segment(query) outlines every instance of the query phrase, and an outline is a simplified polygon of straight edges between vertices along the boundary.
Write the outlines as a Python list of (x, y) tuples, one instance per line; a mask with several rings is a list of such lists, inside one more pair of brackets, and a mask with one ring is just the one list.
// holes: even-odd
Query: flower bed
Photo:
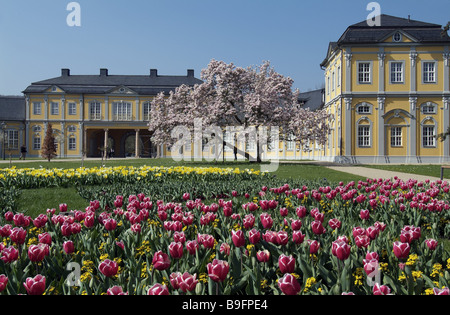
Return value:
[[(450, 260), (441, 240), (449, 237), (449, 184), (445, 182), (425, 182), (373, 179), (362, 182), (340, 183), (332, 187), (318, 184), (293, 184), (265, 186), (255, 177), (250, 191), (236, 183), (237, 188), (212, 199), (198, 199), (190, 193), (172, 193), (172, 198), (161, 199), (150, 191), (138, 193), (134, 191), (112, 197), (111, 192), (105, 195), (108, 200), (93, 199), (85, 209), (72, 210), (63, 204), (34, 218), (19, 213), (7, 212), (1, 220), (0, 231), (0, 291), (4, 294), (185, 294), (210, 295), (219, 293), (224, 295), (251, 294), (259, 295), (280, 294), (326, 295), (331, 294), (396, 294), (401, 295), (424, 294), (448, 294), (450, 275)], [(202, 173), (179, 174), (160, 174), (167, 177), (164, 182), (192, 176), (209, 176)], [(224, 179), (235, 174), (210, 174), (212, 183), (217, 175)], [(242, 176), (260, 176), (245, 172)]]

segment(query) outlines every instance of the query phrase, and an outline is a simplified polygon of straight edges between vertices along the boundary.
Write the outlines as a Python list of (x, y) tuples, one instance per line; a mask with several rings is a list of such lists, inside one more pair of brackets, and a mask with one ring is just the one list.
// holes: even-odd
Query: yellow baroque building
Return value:
[(334, 115), (333, 129), (328, 146), (324, 150), (323, 159), (346, 163), (436, 163), (449, 162), (449, 140), (442, 142), (436, 136), (446, 132), (450, 125), (449, 105), (450, 101), (450, 38), (440, 25), (428, 23), (386, 15), (380, 15), (380, 26), (371, 26), (365, 21), (349, 26), (337, 42), (330, 42), (325, 60), (321, 64), (325, 77), (325, 109)]
[(190, 85), (201, 83), (200, 79), (194, 78), (194, 70), (188, 70), (186, 76), (175, 76), (159, 75), (157, 69), (151, 69), (149, 75), (110, 75), (107, 69), (100, 69), (99, 75), (72, 75), (69, 69), (62, 69), (59, 77), (33, 83), (23, 91), (25, 98), (25, 131), (21, 138), (28, 149), (28, 157), (39, 157), (47, 128), (51, 123), (57, 146), (57, 153), (59, 157), (99, 157), (104, 156), (106, 142), (106, 153), (112, 157), (155, 157), (164, 155), (163, 149), (152, 144), (147, 125), (150, 118), (150, 108), (152, 99), (160, 92), (168, 93), (183, 84)]

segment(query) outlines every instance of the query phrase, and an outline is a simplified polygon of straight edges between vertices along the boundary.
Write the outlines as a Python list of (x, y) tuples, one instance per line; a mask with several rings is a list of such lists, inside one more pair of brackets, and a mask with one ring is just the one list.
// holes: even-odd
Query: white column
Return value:
[(135, 143), (135, 158), (139, 158), (140, 156), (140, 131), (139, 129), (135, 129), (136, 134)]

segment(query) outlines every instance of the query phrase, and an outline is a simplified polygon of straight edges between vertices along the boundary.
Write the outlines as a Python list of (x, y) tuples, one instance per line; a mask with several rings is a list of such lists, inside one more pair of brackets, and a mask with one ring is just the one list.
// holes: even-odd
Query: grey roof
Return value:
[(339, 40), (337, 44), (374, 43), (378, 43), (383, 41), (394, 32), (400, 30), (407, 35), (409, 35), (419, 42), (422, 43), (450, 43), (450, 38), (446, 33), (442, 34), (442, 26), (437, 24), (428, 23), (414, 20), (407, 18), (403, 18), (382, 14), (384, 15), (380, 15), (380, 26), (369, 26), (366, 20), (349, 26)]
[(450, 38), (441, 25), (413, 20), (409, 18), (404, 18), (383, 14), (379, 16), (380, 18), (380, 26), (369, 26), (366, 20), (349, 26), (337, 42), (331, 42), (328, 47), (327, 56), (321, 64), (322, 68), (327, 63), (328, 59), (334, 50), (346, 45), (371, 44), (379, 44), (383, 42), (390, 36), (398, 31), (411, 38), (415, 41), (422, 44), (450, 44)]
[(0, 96), (0, 121), (24, 121), (25, 119), (26, 102), (24, 96)]
[(303, 108), (308, 108), (312, 111), (314, 111), (322, 108), (324, 104), (324, 89), (317, 89), (319, 90), (314, 90), (306, 92), (300, 93), (298, 98), (299, 102), (299, 103), (303, 104)]
[(69, 69), (62, 69), (61, 76), (33, 83), (24, 90), (23, 93), (42, 93), (49, 88), (53, 86), (60, 87), (65, 93), (82, 94), (107, 94), (116, 87), (126, 87), (141, 95), (155, 95), (162, 91), (167, 93), (172, 90), (181, 85), (187, 85), (192, 86), (196, 84), (202, 84), (201, 80), (194, 77), (193, 70), (188, 70), (187, 76), (178, 76), (158, 75), (156, 70), (152, 70), (149, 75), (109, 75), (107, 69), (101, 69), (100, 75), (71, 75)]

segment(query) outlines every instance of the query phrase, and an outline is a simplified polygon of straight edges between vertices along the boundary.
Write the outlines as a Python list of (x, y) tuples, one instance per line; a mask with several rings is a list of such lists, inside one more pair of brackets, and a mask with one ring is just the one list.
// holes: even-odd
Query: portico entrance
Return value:
[[(149, 158), (156, 157), (156, 148), (151, 141), (151, 136), (148, 130), (144, 129), (122, 129), (108, 128), (100, 129), (86, 129), (85, 136), (84, 149), (87, 157), (102, 157), (112, 158), (110, 157), (121, 158), (133, 157), (140, 158)], [(105, 149), (105, 142), (106, 144), (106, 152)]]

